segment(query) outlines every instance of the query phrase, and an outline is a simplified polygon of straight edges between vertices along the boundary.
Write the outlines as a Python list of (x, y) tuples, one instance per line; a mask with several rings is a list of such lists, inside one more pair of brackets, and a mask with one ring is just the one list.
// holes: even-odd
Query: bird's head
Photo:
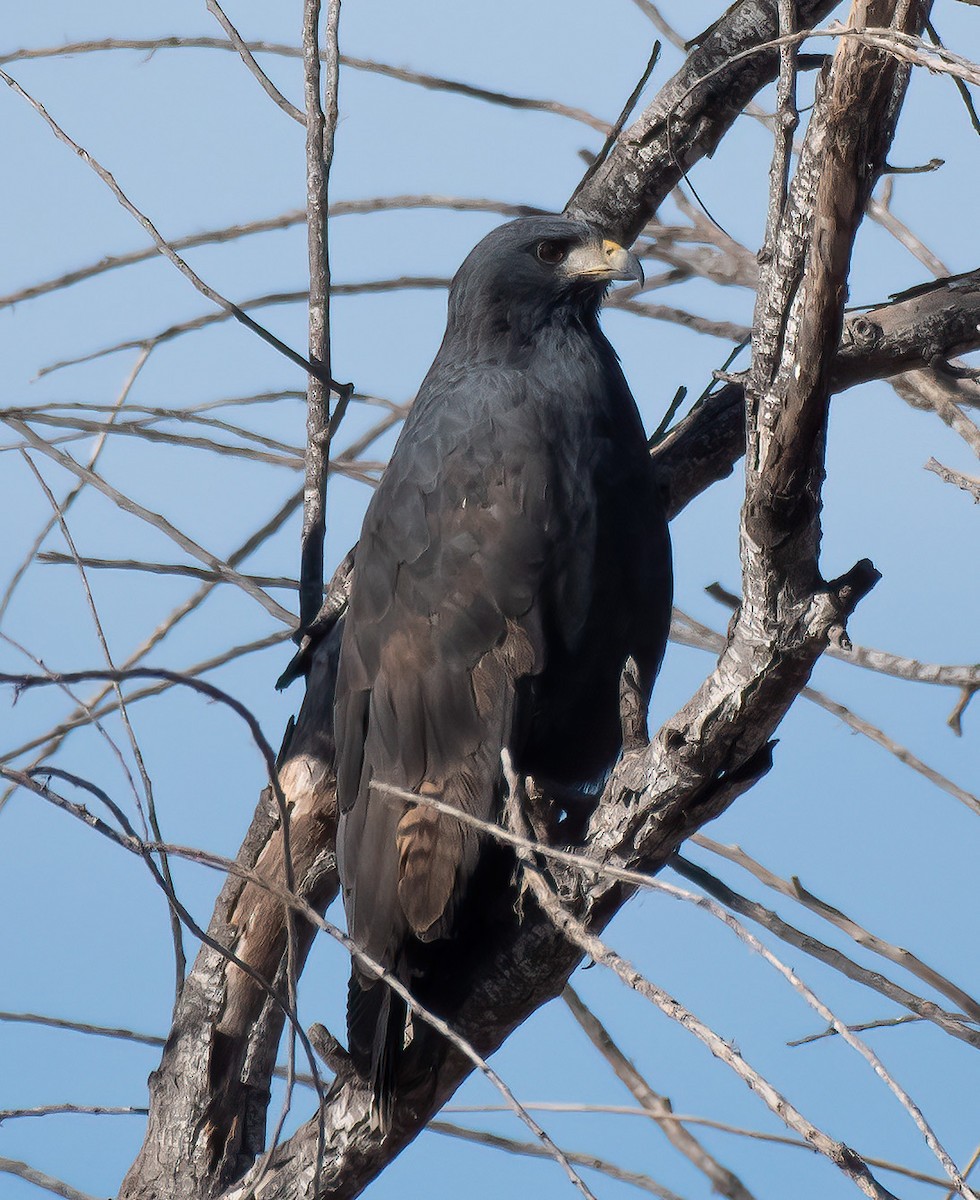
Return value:
[(499, 227), (486, 236), (466, 258), (453, 280), (449, 303), (450, 324), (483, 325), (490, 318), (494, 324), (529, 329), (560, 315), (594, 316), (610, 283), (619, 279), (643, 283), (643, 271), (635, 255), (588, 224), (557, 215), (521, 218)]

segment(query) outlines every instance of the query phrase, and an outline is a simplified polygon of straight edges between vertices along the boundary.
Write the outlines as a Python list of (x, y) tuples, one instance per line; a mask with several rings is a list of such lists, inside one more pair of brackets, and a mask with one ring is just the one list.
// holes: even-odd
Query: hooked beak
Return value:
[(601, 243), (593, 242), (575, 247), (569, 254), (564, 264), (565, 273), (570, 278), (602, 281), (627, 280), (642, 284), (645, 279), (640, 262), (634, 254), (610, 239), (603, 239)]

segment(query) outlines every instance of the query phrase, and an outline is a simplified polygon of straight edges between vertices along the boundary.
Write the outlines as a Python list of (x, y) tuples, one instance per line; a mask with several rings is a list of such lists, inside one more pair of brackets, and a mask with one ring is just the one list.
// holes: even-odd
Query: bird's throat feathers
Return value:
[(567, 288), (557, 295), (516, 294), (513, 288), (497, 289), (479, 280), (459, 281), (451, 295), (446, 333), (439, 356), (449, 355), (457, 362), (521, 365), (545, 346), (577, 339), (604, 340), (599, 328), (598, 310), (606, 289), (593, 284)]

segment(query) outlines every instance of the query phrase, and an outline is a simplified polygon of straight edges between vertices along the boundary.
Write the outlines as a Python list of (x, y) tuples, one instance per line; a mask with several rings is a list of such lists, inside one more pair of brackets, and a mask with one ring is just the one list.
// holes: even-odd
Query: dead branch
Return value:
[(96, 1198), (71, 1186), (63, 1181), (37, 1169), (24, 1162), (0, 1156), (0, 1171), (21, 1178), (37, 1187), (63, 1197), (63, 1200), (96, 1200)]
[[(775, 78), (779, 70), (779, 48), (754, 49), (772, 43), (780, 33), (776, 6), (743, 0), (730, 8), (703, 36), (678, 73), (663, 88), (641, 117), (628, 130), (584, 191), (577, 195), (574, 215), (595, 223), (629, 245), (690, 166), (704, 156), (711, 154), (736, 117), (762, 86)], [(823, 0), (802, 0), (796, 7), (799, 27), (811, 27), (835, 7)]]
[[(337, 30), (340, 8), (339, 0), (329, 2), (325, 33), (327, 74), (325, 113), (320, 93), (320, 0), (305, 0), (303, 21), (309, 274), (309, 359), (322, 365), (326, 380), (331, 379), (330, 310), (331, 281), (327, 237), (328, 189), (338, 111), (337, 96), (339, 73)], [(314, 619), (323, 599), (323, 545), (326, 532), (325, 509), (331, 433), (330, 422), (330, 386), (312, 373), (307, 380), (307, 436), (303, 528), (301, 536), (300, 625), (305, 628)], [(349, 397), (353, 387), (341, 391)]]
[(735, 1174), (721, 1165), (691, 1133), (672, 1118), (673, 1110), (669, 1099), (656, 1093), (633, 1064), (620, 1049), (600, 1021), (568, 983), (562, 995), (573, 1015), (596, 1048), (608, 1062), (618, 1077), (626, 1086), (646, 1113), (656, 1122), (672, 1145), (710, 1180), (713, 1191), (732, 1200), (753, 1200), (752, 1194)]
[(931, 457), (925, 464), (925, 469), (937, 474), (943, 481), (953, 485), (965, 491), (972, 496), (975, 502), (980, 503), (980, 479), (954, 470), (939, 463), (936, 459)]
[(727, 846), (699, 833), (691, 839), (696, 844), (729, 861), (737, 864), (767, 886), (782, 895), (794, 900), (844, 932), (857, 944), (902, 967), (957, 1005), (974, 1022), (980, 1022), (980, 1003), (961, 988), (905, 948), (896, 946), (866, 929), (843, 912), (809, 892), (797, 877), (788, 882), (768, 870), (737, 846)]
[[(923, 368), (936, 360), (980, 347), (980, 270), (915, 288), (868, 312), (848, 318), (844, 323), (839, 351), (832, 367), (833, 391), (843, 391), (874, 378), (908, 377), (914, 367)], [(727, 476), (745, 448), (744, 395), (741, 385), (729, 383), (704, 399), (657, 447), (656, 456), (669, 493), (671, 513), (677, 513), (709, 484)]]
[[(648, 1175), (626, 1170), (601, 1157), (580, 1152), (564, 1150), (564, 1154), (572, 1164), (593, 1170), (607, 1177), (632, 1186), (664, 1200), (683, 1200), (678, 1194), (659, 1184)], [(487, 1146), (510, 1153), (538, 1158), (548, 1157), (547, 1152), (539, 1143), (518, 1141), (488, 1131), (469, 1129), (442, 1120), (429, 1123), (428, 1131), (433, 1132)]]
[(57, 139), (66, 145), (88, 165), (109, 188), (125, 211), (136, 220), (150, 237), (156, 247), (181, 273), (198, 290), (229, 316), (234, 318), (303, 370), (315, 375), (320, 367), (309, 362), (253, 319), (241, 308), (224, 297), (202, 279), (160, 234), (153, 222), (131, 202), (110, 172), (82, 147), (72, 139), (50, 115), (42, 105), (5, 72), (0, 68), (0, 77), (7, 86), (30, 105), (47, 124)]
[(948, 1034), (980, 1050), (980, 1032), (970, 1027), (966, 1018), (946, 1011), (932, 1001), (916, 995), (877, 972), (870, 971), (839, 951), (786, 922), (773, 911), (737, 892), (700, 866), (676, 855), (670, 863), (678, 873), (693, 882), (733, 911), (757, 923), (784, 942), (800, 950), (844, 975), (909, 1010), (916, 1019), (931, 1021)]
[(10, 416), (6, 421), (36, 449), (45, 454), (80, 479), (99, 490), (123, 510), (141, 518), (169, 537), (186, 552), (202, 562), (228, 582), (235, 583), (260, 604), (275, 618), (288, 626), (294, 625), (294, 617), (264, 592), (175, 527), (162, 515), (152, 512), (117, 490), (94, 472), (82, 466), (69, 456), (55, 449), (42, 439), (25, 423)]

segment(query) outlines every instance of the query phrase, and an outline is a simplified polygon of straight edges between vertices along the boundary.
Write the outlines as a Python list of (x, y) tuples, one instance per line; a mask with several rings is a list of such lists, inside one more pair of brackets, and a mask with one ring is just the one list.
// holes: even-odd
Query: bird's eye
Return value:
[(562, 242), (551, 240), (547, 240), (539, 243), (536, 248), (535, 253), (539, 261), (549, 265), (556, 265), (562, 262), (567, 255), (567, 246)]

